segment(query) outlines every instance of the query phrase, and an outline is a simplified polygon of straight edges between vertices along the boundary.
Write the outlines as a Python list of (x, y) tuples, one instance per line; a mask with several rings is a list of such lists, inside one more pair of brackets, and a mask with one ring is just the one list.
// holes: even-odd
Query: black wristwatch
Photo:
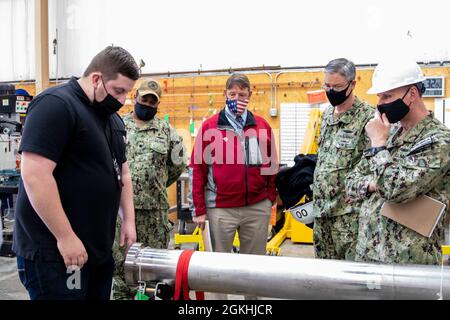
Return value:
[(369, 148), (364, 151), (364, 156), (367, 157), (372, 157), (376, 155), (379, 152), (383, 150), (386, 150), (387, 148), (386, 146), (382, 146), (380, 147), (375, 147)]

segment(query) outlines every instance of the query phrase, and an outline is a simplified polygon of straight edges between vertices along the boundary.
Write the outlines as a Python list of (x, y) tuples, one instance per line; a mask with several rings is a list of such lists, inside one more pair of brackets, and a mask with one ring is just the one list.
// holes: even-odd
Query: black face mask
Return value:
[(349, 84), (344, 90), (340, 91), (336, 91), (333, 89), (328, 90), (330, 91), (326, 91), (326, 94), (329, 101), (332, 106), (336, 106), (340, 105), (344, 102), (346, 101), (350, 94), (349, 92), (349, 95), (346, 95), (346, 92), (351, 84), (351, 81)]
[(134, 111), (137, 117), (141, 120), (146, 121), (153, 120), (157, 112), (157, 108), (147, 106), (136, 102), (135, 106), (134, 107)]
[(123, 104), (116, 99), (111, 95), (108, 92), (104, 84), (103, 80), (102, 78), (102, 83), (104, 88), (107, 95), (104, 100), (100, 101), (101, 102), (96, 101), (95, 94), (95, 88), (94, 91), (94, 96), (93, 105), (96, 111), (103, 115), (108, 116), (113, 114), (119, 110), (123, 105)]
[(403, 99), (409, 91), (409, 89), (408, 89), (402, 98), (397, 99), (392, 102), (378, 105), (377, 108), (380, 113), (381, 114), (385, 113), (387, 118), (390, 123), (396, 123), (401, 120), (409, 113), (410, 109), (404, 102)]

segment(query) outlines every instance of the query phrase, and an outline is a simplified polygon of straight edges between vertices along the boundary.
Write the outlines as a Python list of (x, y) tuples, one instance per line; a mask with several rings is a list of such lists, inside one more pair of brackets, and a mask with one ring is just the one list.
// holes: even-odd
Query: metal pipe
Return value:
[[(313, 71), (322, 70), (326, 65), (320, 66), (301, 66), (283, 67), (279, 65), (277, 66), (264, 66), (259, 67), (250, 67), (234, 68), (222, 69), (202, 70), (180, 71), (173, 72), (167, 71), (168, 72), (151, 73), (143, 74), (143, 76), (166, 76), (170, 77), (183, 75), (190, 76), (194, 74), (200, 75), (201, 74), (212, 74), (223, 73), (244, 72), (263, 71), (268, 72), (296, 70), (301, 71)], [(425, 67), (433, 68), (434, 67), (441, 67), (450, 65), (450, 60), (445, 60), (439, 61), (435, 61), (423, 62), (421, 61), (417, 62), (420, 66)], [(375, 68), (377, 65), (377, 63), (367, 63), (365, 64), (354, 64), (357, 69)]]
[(221, 73), (226, 73), (230, 74), (236, 72), (248, 72), (259, 71), (276, 70), (280, 70), (282, 66), (262, 66), (260, 67), (250, 67), (234, 68), (222, 69), (202, 70), (182, 71), (172, 72), (168, 71), (168, 72), (153, 73), (143, 74), (143, 76), (165, 76), (170, 77), (176, 75), (191, 75), (196, 74), (198, 75), (203, 74), (207, 74), (214, 73), (212, 74)]
[(273, 77), (271, 73), (269, 72), (263, 72), (268, 75), (271, 82), (270, 89), (270, 101), (269, 99), (270, 103), (269, 110), (273, 108), (274, 107), (273, 96), (274, 85), (273, 81)]
[(278, 96), (277, 98), (278, 92), (278, 77), (285, 72), (280, 72), (275, 75), (274, 94), (274, 105), (278, 110)]
[[(444, 267), (424, 265), (393, 265), (360, 263), (343, 261), (286, 257), (207, 252), (196, 251), (190, 261), (188, 276), (190, 289), (211, 292), (260, 296), (265, 297), (292, 299), (429, 299), (450, 298), (450, 267)], [(145, 248), (140, 244), (134, 244), (126, 255), (125, 268), (126, 282), (130, 285), (136, 284), (138, 280), (151, 281), (163, 281), (173, 284), (175, 277), (178, 258), (182, 251)], [(441, 276), (443, 277), (441, 294)]]

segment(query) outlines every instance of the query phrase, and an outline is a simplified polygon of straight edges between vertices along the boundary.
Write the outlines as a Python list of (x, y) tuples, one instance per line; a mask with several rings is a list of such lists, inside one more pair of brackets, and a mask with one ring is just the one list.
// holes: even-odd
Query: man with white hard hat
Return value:
[[(439, 264), (441, 260), (441, 247), (444, 243), (444, 228), (445, 212), (438, 220), (430, 236), (423, 235), (406, 226), (386, 217), (382, 206), (400, 208), (424, 195), (448, 205), (450, 194), (450, 130), (437, 120), (425, 106), (422, 95), (425, 90), (423, 82), (424, 77), (420, 68), (416, 62), (406, 60), (399, 62), (383, 62), (376, 67), (372, 81), (372, 87), (367, 93), (377, 94), (379, 100), (375, 117), (367, 123), (365, 129), (372, 145), (365, 151), (361, 160), (354, 170), (346, 178), (346, 190), (349, 201), (363, 200), (360, 212), (358, 239), (356, 250), (356, 261), (408, 264)], [(424, 210), (423, 215), (431, 215), (430, 211)]]

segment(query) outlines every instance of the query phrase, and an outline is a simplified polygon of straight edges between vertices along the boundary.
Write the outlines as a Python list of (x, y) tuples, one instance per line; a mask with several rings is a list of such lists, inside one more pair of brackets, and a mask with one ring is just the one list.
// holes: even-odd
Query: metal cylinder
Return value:
[[(450, 267), (419, 265), (394, 265), (359, 263), (344, 261), (271, 256), (263, 256), (240, 254), (205, 252), (195, 252), (190, 260), (188, 276), (190, 290), (290, 299), (450, 299)], [(128, 252), (125, 263), (125, 278), (129, 285), (136, 284), (139, 280), (150, 281), (163, 281), (173, 284), (175, 278), (177, 262), (182, 251), (145, 248), (140, 244), (135, 244)]]

